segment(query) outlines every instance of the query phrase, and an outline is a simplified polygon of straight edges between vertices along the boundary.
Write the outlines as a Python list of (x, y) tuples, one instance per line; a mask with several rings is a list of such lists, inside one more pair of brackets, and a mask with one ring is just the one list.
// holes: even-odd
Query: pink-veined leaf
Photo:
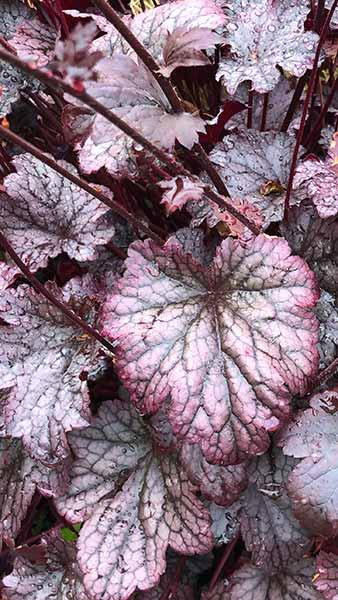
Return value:
[(42, 67), (48, 64), (54, 55), (55, 44), (57, 37), (57, 33), (54, 28), (50, 27), (37, 18), (35, 18), (29, 21), (25, 21), (21, 23), (9, 41), (10, 45), (14, 48), (19, 58), (27, 62), (35, 63), (37, 67)]
[(302, 524), (319, 535), (332, 536), (336, 535), (338, 530), (338, 464), (337, 460), (338, 444), (338, 390), (335, 388), (315, 395), (310, 402), (310, 408), (299, 414), (295, 421), (287, 427), (280, 436), (279, 443), (286, 454), (291, 454), (304, 459), (295, 468), (289, 477), (287, 489), (292, 502), (293, 511)]
[(224, 39), (216, 33), (205, 27), (197, 27), (190, 29), (183, 27), (178, 27), (167, 37), (163, 51), (163, 58), (164, 66), (160, 67), (160, 71), (165, 77), (169, 77), (177, 67), (186, 67), (201, 66), (211, 64), (206, 54), (201, 51), (212, 48), (218, 44), (224, 43)]
[(2, 0), (1, 3), (0, 30), (0, 35), (6, 39), (9, 39), (14, 33), (16, 29), (21, 22), (26, 21), (30, 19), (35, 15), (34, 11), (30, 9), (27, 5), (20, 0)]
[(155, 413), (170, 394), (172, 399), (168, 415), (175, 434), (190, 443), (199, 443), (206, 459), (213, 463), (234, 464), (250, 454), (262, 454), (269, 445), (268, 431), (275, 430), (289, 414), (290, 393), (304, 393), (310, 377), (316, 372), (318, 361), (316, 346), (318, 324), (311, 310), (319, 297), (313, 274), (301, 259), (291, 255), (286, 241), (261, 235), (247, 243), (226, 239), (218, 249), (213, 263), (205, 268), (189, 254), (184, 254), (181, 245), (172, 240), (162, 249), (152, 242), (136, 242), (130, 246), (125, 273), (104, 305), (101, 318), (104, 335), (116, 342), (117, 369), (135, 403), (146, 413)]
[(229, 506), (238, 499), (241, 493), (246, 487), (248, 483), (247, 476), (247, 466), (245, 463), (224, 467), (220, 465), (211, 465), (203, 456), (199, 446), (196, 444), (189, 445), (184, 443), (180, 456), (185, 469), (191, 481), (197, 485), (204, 497), (214, 502), (219, 505)]
[[(88, 392), (86, 382), (81, 380), (80, 376), (83, 371), (88, 371), (98, 350), (97, 344), (73, 326), (65, 316), (33, 289), (21, 284), (16, 290), (7, 290), (3, 297), (0, 315), (5, 322), (1, 327), (1, 345), (0, 388), (5, 391), (1, 404), (1, 412), (3, 427), (2, 435), (20, 438), (31, 456), (48, 464), (60, 462), (68, 453), (68, 444), (66, 438), (66, 432), (86, 425), (90, 417)], [(69, 303), (69, 307), (92, 324), (95, 318), (95, 310), (88, 301), (80, 303)], [(58, 298), (61, 294), (56, 287), (50, 284), (50, 289)]]
[(85, 592), (82, 582), (82, 577), (76, 562), (76, 544), (64, 542), (56, 532), (43, 536), (41, 541), (46, 551), (46, 560), (41, 563), (32, 563), (26, 558), (16, 558), (13, 572), (3, 579), (4, 586), (1, 591), (5, 600), (90, 600), (91, 596)]
[(67, 142), (75, 146), (79, 143), (83, 142), (89, 135), (92, 122), (92, 114), (91, 110), (84, 107), (75, 106), (71, 104), (67, 104), (62, 111), (61, 120), (64, 135)]
[[(130, 57), (122, 55), (116, 55), (111, 59), (103, 59), (98, 63), (97, 68), (98, 81), (85, 83), (86, 90), (106, 107), (113, 110), (117, 115), (141, 133), (148, 139), (166, 149), (171, 150), (177, 139), (184, 147), (191, 148), (198, 140), (198, 132), (205, 132), (204, 122), (199, 116), (187, 112), (173, 113), (169, 103), (159, 85), (151, 74), (142, 64), (138, 65)], [(129, 152), (133, 146), (133, 141), (99, 114), (93, 117), (91, 133), (81, 149), (79, 154), (81, 167), (86, 172), (96, 171), (103, 166), (113, 173), (121, 163), (124, 151), (126, 167)], [(119, 160), (115, 157), (121, 150), (122, 154)]]
[(166, 567), (165, 554), (168, 546), (183, 554), (206, 553), (213, 547), (209, 513), (195, 495), (195, 488), (188, 479), (183, 469), (176, 464), (176, 458), (165, 453), (153, 453), (151, 440), (145, 426), (127, 401), (105, 402), (91, 426), (69, 436), (70, 443), (76, 458), (73, 468), (71, 485), (65, 497), (57, 500), (57, 509), (73, 523), (84, 518), (88, 519), (82, 528), (78, 540), (79, 560), (84, 576), (84, 584), (94, 599), (107, 600), (111, 598), (126, 600), (137, 588), (141, 590), (148, 589), (157, 584)]
[(250, 81), (253, 90), (262, 93), (270, 92), (280, 80), (280, 73), (277, 67), (281, 67), (288, 72), (298, 77), (304, 74), (307, 69), (311, 69), (318, 40), (318, 35), (309, 31), (304, 32), (304, 22), (309, 11), (309, 4), (307, 0), (292, 1), (288, 0), (280, 0), (276, 2), (269, 0), (235, 0), (227, 3), (227, 8), (226, 12), (229, 19), (226, 25), (228, 34), (226, 39), (231, 51), (230, 56), (221, 60), (216, 78), (222, 79), (230, 94), (234, 94), (239, 84), (245, 81)]
[(316, 574), (314, 578), (314, 585), (326, 600), (338, 600), (338, 556), (330, 552), (321, 551), (317, 556), (316, 567)]
[(271, 576), (263, 570), (249, 563), (243, 565), (231, 575), (229, 583), (221, 582), (213, 593), (207, 592), (202, 596), (202, 600), (321, 600), (321, 596), (314, 588), (311, 580), (314, 573), (314, 562), (310, 559), (304, 559), (289, 562), (288, 569)]
[(40, 462), (32, 460), (23, 448), (20, 440), (0, 439), (0, 547), (2, 539), (8, 545), (13, 546), (16, 537), (20, 531), (20, 527), (29, 507), (34, 494), (37, 489), (44, 495), (51, 496), (65, 489), (68, 482), (66, 462), (53, 468), (49, 468)]
[[(291, 159), (295, 141), (294, 136), (285, 133), (267, 132), (260, 132), (249, 130), (243, 130), (225, 137), (223, 141), (217, 144), (210, 154), (210, 159), (215, 165), (220, 175), (224, 181), (231, 196), (244, 197), (251, 203), (258, 208), (263, 216), (265, 228), (269, 225), (271, 221), (281, 221), (283, 214), (286, 188), (290, 170)], [(291, 197), (291, 205), (300, 201), (294, 193)]]
[[(48, 258), (65, 251), (70, 257), (81, 261), (95, 258), (97, 254), (96, 247), (109, 241), (114, 233), (114, 229), (105, 218), (108, 209), (104, 204), (63, 177), (31, 155), (24, 154), (14, 158), (13, 163), (18, 171), (5, 177), (4, 184), (7, 194), (0, 194), (0, 220), (2, 229), (24, 262), (33, 269), (47, 265)], [(61, 160), (61, 165), (76, 175), (76, 168)]]
[(338, 221), (337, 217), (329, 217), (324, 220), (319, 217), (316, 210), (311, 203), (302, 203), (301, 207), (293, 207), (290, 212), (290, 217), (287, 223), (281, 223), (281, 233), (286, 238), (294, 252), (304, 258), (316, 274), (321, 287), (335, 295), (337, 291), (338, 271)]
[(299, 163), (294, 179), (294, 188), (300, 187), (313, 202), (317, 210), (320, 217), (324, 219), (338, 214), (338, 173), (330, 165), (330, 161), (322, 162), (324, 161), (308, 160)]

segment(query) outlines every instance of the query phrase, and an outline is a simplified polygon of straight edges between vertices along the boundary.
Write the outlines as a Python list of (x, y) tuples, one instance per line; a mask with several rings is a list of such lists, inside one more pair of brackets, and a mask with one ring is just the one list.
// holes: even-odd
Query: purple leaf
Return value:
[[(292, 135), (284, 133), (268, 132), (264, 133), (248, 130), (243, 130), (225, 137), (223, 141), (217, 144), (210, 154), (210, 159), (214, 164), (232, 196), (245, 197), (259, 209), (263, 215), (265, 227), (269, 225), (271, 221), (278, 221), (282, 219), (285, 200), (285, 191), (290, 171), (291, 159), (295, 141)], [(294, 193), (291, 198), (291, 204), (297, 203), (301, 200)]]
[(212, 465), (204, 458), (198, 445), (194, 444), (192, 445), (184, 444), (181, 453), (181, 459), (185, 469), (191, 481), (197, 485), (204, 497), (220, 505), (228, 506), (237, 500), (242, 492), (247, 486), (247, 464), (234, 465), (226, 467), (219, 465)]
[(100, 51), (90, 52), (89, 47), (96, 35), (98, 31), (95, 23), (91, 22), (83, 25), (79, 22), (66, 40), (58, 40), (55, 46), (55, 56), (56, 60), (55, 67), (57, 71), (61, 74), (66, 83), (73, 85), (78, 89), (82, 89), (82, 82), (91, 79), (95, 79), (95, 67), (97, 63), (103, 56)]
[(29, 560), (21, 557), (16, 559), (13, 572), (2, 580), (5, 586), (2, 590), (4, 600), (52, 600), (67, 600), (71, 599), (82, 600), (90, 600), (90, 596), (85, 591), (82, 583), (81, 574), (76, 563), (75, 545), (63, 541), (56, 532), (42, 538), (42, 543), (46, 548), (46, 562), (30, 564)]
[(338, 530), (338, 500), (337, 487), (338, 467), (337, 463), (338, 435), (337, 423), (338, 419), (338, 389), (318, 393), (311, 400), (310, 404), (311, 408), (299, 414), (295, 422), (289, 425), (281, 435), (278, 443), (283, 446), (285, 454), (291, 454), (304, 459), (296, 466), (288, 480), (288, 492), (291, 499), (294, 513), (304, 526), (318, 534), (327, 536), (336, 535)]
[(282, 235), (287, 239), (294, 252), (304, 258), (316, 274), (320, 284), (324, 289), (334, 294), (337, 292), (338, 268), (338, 219), (333, 217), (323, 220), (318, 217), (317, 212), (312, 205), (303, 203), (299, 208), (295, 207), (291, 210), (290, 216), (288, 224), (284, 223), (281, 226)]
[[(68, 455), (68, 444), (66, 438), (66, 432), (86, 425), (89, 418), (89, 400), (86, 382), (80, 379), (81, 371), (86, 371), (93, 361), (97, 352), (96, 343), (81, 334), (59, 310), (26, 285), (22, 285), (15, 290), (8, 290), (3, 298), (6, 302), (6, 307), (1, 306), (0, 316), (10, 325), (1, 326), (1, 349), (0, 386), (5, 392), (1, 404), (1, 411), (4, 428), (3, 435), (9, 435), (15, 438), (21, 438), (31, 456), (48, 464), (56, 463)], [(83, 302), (81, 306), (68, 305), (84, 319), (92, 323), (96, 314), (90, 303)], [(60, 294), (55, 285), (48, 288), (59, 298)]]
[(322, 291), (320, 298), (316, 306), (315, 311), (317, 317), (320, 323), (319, 334), (320, 369), (322, 369), (330, 364), (336, 357), (338, 353), (338, 309), (333, 296), (327, 292)]
[(298, 165), (294, 180), (294, 187), (300, 187), (313, 202), (317, 209), (319, 216), (324, 219), (338, 214), (338, 200), (337, 196), (338, 182), (338, 173), (330, 165), (329, 161), (326, 162), (314, 160), (306, 160)]
[(33, 17), (35, 13), (33, 10), (29, 9), (27, 5), (20, 0), (2, 0), (1, 5), (0, 35), (6, 39), (9, 39), (14, 33), (17, 27), (20, 23)]
[(217, 34), (205, 27), (196, 27), (189, 30), (184, 27), (178, 27), (167, 37), (163, 51), (163, 56), (164, 66), (160, 68), (160, 72), (166, 77), (170, 77), (173, 71), (178, 67), (186, 67), (201, 66), (211, 64), (207, 56), (202, 50), (213, 48), (215, 45), (224, 43), (224, 40)]
[(209, 513), (195, 496), (195, 488), (189, 481), (184, 471), (176, 465), (175, 456), (159, 453), (153, 455), (151, 440), (144, 425), (134, 409), (126, 402), (115, 400), (102, 406), (92, 426), (69, 436), (71, 447), (76, 457), (72, 474), (72, 482), (66, 496), (57, 501), (58, 510), (74, 523), (80, 519), (88, 519), (81, 530), (78, 542), (80, 566), (84, 574), (84, 584), (92, 596), (101, 600), (107, 600), (112, 597), (123, 600), (129, 598), (135, 589), (148, 589), (157, 584), (166, 567), (165, 553), (168, 546), (183, 554), (206, 553), (212, 548)]
[(15, 50), (18, 56), (24, 61), (36, 63), (36, 66), (40, 68), (48, 64), (54, 55), (54, 51), (57, 34), (55, 30), (43, 23), (37, 18), (22, 23), (16, 30), (14, 35), (10, 40), (10, 44)]
[[(276, 575), (270, 576), (262, 569), (248, 563), (243, 565), (231, 576), (229, 584), (226, 587), (222, 581), (213, 594), (207, 593), (201, 598), (204, 600), (320, 600), (321, 596), (314, 588), (312, 584), (311, 579), (314, 573), (314, 564), (312, 560), (307, 559), (296, 561), (290, 561), (287, 572), (280, 572)], [(223, 593), (221, 588), (223, 583)]]
[[(114, 232), (113, 227), (108, 224), (104, 217), (109, 209), (94, 197), (83, 191), (37, 159), (28, 154), (24, 154), (12, 160), (18, 172), (7, 176), (4, 181), (7, 194), (0, 195), (0, 217), (2, 229), (24, 262), (32, 269), (47, 265), (48, 258), (66, 251), (70, 257), (81, 261), (95, 258), (97, 254), (96, 247), (110, 240)], [(64, 161), (60, 161), (61, 165), (71, 172), (76, 174), (76, 169)]]
[(173, 242), (161, 249), (151, 242), (136, 242), (130, 246), (125, 274), (104, 306), (101, 319), (104, 335), (118, 342), (116, 353), (118, 371), (136, 404), (145, 412), (156, 412), (171, 393), (172, 399), (169, 411), (169, 419), (176, 434), (190, 443), (199, 443), (208, 462), (234, 463), (244, 459), (247, 454), (263, 453), (269, 445), (268, 431), (275, 430), (283, 419), (288, 418), (290, 393), (304, 393), (310, 377), (316, 373), (318, 359), (316, 345), (318, 324), (310, 309), (319, 297), (312, 273), (302, 260), (290, 254), (289, 246), (282, 240), (261, 235), (246, 244), (229, 238), (219, 247), (212, 266), (204, 267), (191, 256), (184, 253), (180, 244)]
[[(175, 576), (175, 569), (167, 569), (167, 571), (161, 578), (160, 583), (153, 588), (147, 591), (138, 592), (134, 598), (134, 600), (162, 600), (165, 593), (170, 590), (173, 583)], [(174, 596), (175, 600), (195, 600), (195, 597), (193, 587), (187, 583), (179, 583), (178, 588), (175, 588), (175, 592)]]
[(297, 3), (286, 0), (275, 2), (271, 0), (256, 0), (253, 6), (252, 0), (236, 0), (231, 3), (227, 2), (227, 8), (226, 12), (229, 18), (226, 28), (228, 32), (227, 42), (230, 46), (231, 54), (220, 62), (217, 78), (222, 79), (230, 94), (234, 94), (239, 84), (244, 81), (251, 81), (253, 90), (262, 93), (271, 91), (279, 81), (280, 77), (279, 67), (298, 77), (304, 74), (307, 69), (311, 69), (318, 39), (318, 35), (309, 31), (304, 32), (304, 22), (309, 11), (309, 5), (307, 0), (301, 0)]
[[(205, 132), (204, 121), (197, 115), (185, 112), (173, 113), (170, 104), (159, 85), (150, 73), (142, 64), (138, 65), (129, 56), (117, 55), (112, 59), (103, 59), (97, 66), (98, 82), (86, 82), (86, 91), (108, 108), (150, 140), (168, 150), (172, 150), (177, 139), (184, 147), (191, 148), (198, 139), (198, 132)], [(91, 133), (80, 151), (80, 162), (84, 171), (89, 172), (96, 171), (103, 166), (112, 173), (127, 167), (128, 154), (133, 146), (133, 141), (100, 115), (96, 115), (93, 120)]]
[(317, 567), (317, 572), (314, 578), (314, 585), (326, 600), (337, 600), (338, 578), (338, 556), (335, 554), (322, 551), (318, 554), (316, 563)]
[(0, 526), (0, 547), (3, 539), (7, 545), (13, 546), (15, 539), (20, 531), (21, 524), (27, 512), (34, 494), (37, 489), (43, 494), (49, 496), (65, 488), (67, 481), (67, 473), (66, 464), (62, 464), (51, 470), (40, 462), (32, 460), (22, 447), (21, 441), (2, 439), (0, 443), (0, 513), (1, 517)]

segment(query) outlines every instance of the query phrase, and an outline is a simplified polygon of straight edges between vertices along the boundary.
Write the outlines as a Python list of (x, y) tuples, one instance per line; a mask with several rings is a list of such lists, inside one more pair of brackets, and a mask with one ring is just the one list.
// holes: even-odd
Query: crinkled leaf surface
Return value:
[[(225, 15), (213, 0), (196, 0), (192, 3), (188, 0), (179, 0), (175, 2), (167, 3), (142, 13), (131, 19), (127, 17), (126, 21), (131, 30), (137, 38), (153, 56), (157, 62), (161, 63), (164, 47), (168, 34), (173, 32), (176, 28), (182, 27), (188, 30), (198, 27), (213, 29), (220, 27), (225, 24)], [(95, 18), (97, 25), (107, 33), (93, 43), (93, 48), (100, 50), (107, 56), (112, 56), (114, 52), (132, 53), (131, 49), (112, 25), (104, 20), (99, 22)]]
[[(223, 141), (217, 144), (210, 154), (210, 159), (215, 165), (219, 173), (225, 182), (230, 194), (239, 197), (243, 196), (255, 205), (261, 212), (266, 226), (272, 221), (278, 221), (282, 219), (285, 199), (285, 191), (289, 175), (291, 159), (295, 141), (293, 136), (285, 133), (267, 132), (260, 132), (249, 130), (243, 130), (225, 137)], [(291, 204), (299, 202), (294, 193), (291, 197)]]
[(204, 455), (210, 462), (234, 463), (249, 454), (263, 453), (269, 445), (268, 432), (277, 428), (280, 421), (289, 415), (289, 392), (305, 392), (309, 378), (315, 371), (318, 360), (315, 346), (317, 339), (317, 323), (310, 309), (318, 299), (317, 288), (310, 270), (300, 258), (291, 255), (287, 242), (261, 235), (247, 243), (226, 239), (218, 249), (213, 264), (205, 268), (190, 255), (184, 254), (181, 245), (173, 242), (161, 249), (151, 242), (136, 242), (130, 246), (125, 274), (104, 306), (101, 320), (104, 334), (117, 342), (117, 369), (136, 404), (145, 412), (155, 412), (171, 393), (172, 400), (168, 415), (175, 433), (190, 443), (199, 443)]
[(308, 559), (304, 559), (299, 561), (290, 561), (287, 572), (280, 572), (276, 575), (270, 576), (263, 570), (249, 563), (242, 566), (232, 575), (228, 586), (224, 586), (222, 594), (220, 588), (216, 588), (215, 597), (213, 594), (204, 596), (203, 600), (320, 600), (321, 596), (314, 588), (311, 582), (311, 579), (314, 573), (314, 564), (312, 560)]
[(20, 89), (28, 86), (34, 89), (37, 87), (36, 82), (21, 70), (3, 61), (0, 61), (0, 119), (10, 112), (11, 104), (18, 100)]
[(277, 573), (288, 565), (290, 561), (304, 556), (309, 548), (311, 541), (305, 530), (301, 526), (291, 511), (291, 504), (286, 491), (287, 478), (296, 462), (292, 459), (284, 456), (280, 450), (276, 449), (251, 462), (248, 472), (249, 485), (243, 494), (239, 502), (240, 509), (238, 515), (242, 534), (247, 550), (251, 552), (254, 564), (272, 573)]
[[(104, 217), (109, 209), (104, 204), (63, 177), (31, 155), (24, 154), (15, 158), (13, 162), (18, 172), (6, 176), (4, 183), (7, 194), (0, 194), (0, 220), (2, 229), (24, 262), (34, 269), (47, 265), (49, 257), (66, 251), (70, 257), (81, 261), (96, 258), (96, 246), (108, 242), (115, 231)], [(61, 166), (76, 174), (76, 169), (64, 161), (60, 161)]]
[(17, 27), (20, 23), (33, 17), (35, 13), (33, 10), (29, 9), (27, 5), (20, 0), (2, 0), (1, 3), (0, 28), (0, 35), (6, 39), (9, 39), (14, 33)]
[(222, 80), (231, 94), (235, 93), (239, 84), (244, 81), (252, 81), (252, 89), (261, 93), (270, 92), (280, 80), (280, 73), (277, 66), (298, 77), (311, 68), (318, 40), (317, 34), (308, 31), (304, 32), (304, 22), (309, 11), (309, 2), (305, 0), (280, 0), (276, 3), (272, 0), (235, 0), (227, 3), (227, 14), (229, 21), (226, 26), (228, 33), (227, 42), (230, 46), (231, 54), (220, 62), (217, 77)]
[(36, 63), (36, 66), (41, 67), (46, 66), (53, 56), (57, 34), (56, 30), (43, 23), (37, 17), (31, 20), (22, 22), (10, 40), (10, 44), (15, 50), (17, 54), (22, 60)]
[(74, 523), (81, 518), (88, 518), (80, 532), (78, 544), (80, 565), (83, 572), (85, 586), (94, 598), (105, 600), (112, 598), (127, 600), (135, 589), (148, 589), (157, 584), (166, 567), (165, 553), (168, 546), (183, 554), (204, 553), (211, 549), (212, 543), (209, 514), (195, 495), (195, 488), (189, 481), (185, 473), (175, 462), (175, 456), (170, 457), (166, 454), (153, 454), (150, 437), (135, 410), (125, 400), (104, 403), (92, 426), (70, 436), (70, 442), (76, 458), (73, 469), (73, 480), (66, 496), (57, 501), (58, 510)]
[[(1, 326), (1, 347), (0, 386), (5, 392), (1, 404), (3, 434), (22, 439), (31, 456), (51, 464), (63, 459), (68, 452), (66, 432), (74, 428), (83, 427), (89, 420), (89, 399), (85, 380), (81, 382), (80, 375), (91, 365), (96, 353), (96, 343), (80, 333), (58, 309), (26, 285), (22, 285), (16, 290), (8, 290), (5, 297), (6, 306), (0, 305), (0, 316), (8, 325)], [(83, 319), (93, 322), (94, 311), (90, 304), (84, 302), (75, 307), (69, 303), (69, 308), (74, 309)], [(59, 298), (59, 293), (56, 287), (50, 285), (50, 290)]]
[(334, 296), (325, 291), (322, 291), (321, 296), (316, 306), (315, 311), (317, 317), (320, 323), (319, 336), (320, 368), (323, 368), (327, 366), (335, 359), (338, 354), (338, 308)]
[(295, 514), (304, 526), (321, 535), (336, 535), (338, 528), (338, 463), (337, 459), (338, 445), (338, 431), (337, 427), (338, 417), (338, 390), (334, 389), (319, 393), (312, 398), (310, 404), (311, 408), (299, 414), (295, 422), (288, 426), (282, 435), (279, 444), (283, 445), (285, 453), (305, 458), (295, 468), (289, 478), (287, 487)]
[(208, 505), (212, 521), (212, 530), (214, 537), (216, 546), (219, 545), (228, 544), (239, 531), (239, 523), (237, 515), (238, 511), (238, 505), (236, 502), (233, 506), (225, 508), (213, 502)]
[(32, 460), (23, 448), (20, 440), (1, 439), (0, 444), (0, 513), (1, 517), (0, 526), (0, 547), (3, 539), (7, 545), (12, 545), (19, 532), (22, 521), (26, 515), (35, 491), (39, 490), (43, 495), (52, 495), (65, 488), (67, 482), (66, 465), (61, 465), (51, 469), (39, 462)]
[[(97, 66), (98, 81), (85, 83), (86, 90), (104, 105), (151, 141), (167, 149), (173, 149), (176, 139), (185, 147), (191, 148), (194, 143), (198, 141), (198, 132), (205, 132), (204, 121), (198, 116), (187, 112), (173, 113), (169, 103), (156, 80), (144, 66), (133, 61), (130, 57), (122, 55), (116, 55), (111, 59), (102, 59)], [(111, 173), (118, 162), (115, 155), (120, 145), (125, 146), (125, 163), (127, 163), (128, 154), (133, 144), (132, 140), (124, 134), (100, 115), (96, 115), (93, 120), (91, 133), (80, 151), (80, 162), (83, 169), (87, 172), (91, 172), (105, 166)]]
[(331, 168), (329, 162), (313, 160), (306, 160), (299, 164), (294, 179), (294, 187), (300, 187), (305, 191), (307, 195), (313, 202), (317, 210), (320, 217), (324, 219), (338, 214), (338, 172)]
[(205, 27), (201, 28), (196, 27), (189, 30), (183, 27), (178, 27), (172, 33), (168, 35), (163, 51), (164, 67), (159, 68), (161, 72), (165, 77), (170, 77), (171, 73), (178, 67), (182, 67), (201, 66), (210, 64), (208, 57), (201, 51), (204, 49), (209, 49), (225, 41), (220, 36), (209, 29)]
[(307, 203), (303, 203), (300, 207), (292, 207), (288, 224), (283, 223), (281, 226), (281, 233), (288, 241), (294, 252), (305, 259), (316, 274), (321, 286), (326, 290), (334, 294), (337, 292), (338, 269), (338, 221), (337, 217), (331, 217), (324, 220), (318, 217), (317, 212), (311, 204)]
[(316, 572), (316, 577), (314, 583), (316, 588), (323, 596), (327, 600), (337, 600), (338, 596), (338, 556), (335, 554), (322, 551), (318, 554), (316, 563), (317, 567)]
[(238, 499), (241, 493), (247, 486), (247, 464), (232, 465), (225, 467), (218, 465), (211, 465), (203, 456), (200, 447), (196, 444), (189, 445), (184, 444), (181, 453), (181, 460), (190, 478), (199, 488), (204, 497), (220, 505), (228, 506)]
[(42, 537), (42, 543), (46, 549), (46, 562), (33, 564), (24, 558), (16, 558), (13, 572), (4, 578), (4, 586), (2, 593), (5, 600), (59, 600), (90, 600), (90, 596), (84, 590), (79, 569), (76, 562), (76, 551), (75, 544), (64, 542), (56, 533)]

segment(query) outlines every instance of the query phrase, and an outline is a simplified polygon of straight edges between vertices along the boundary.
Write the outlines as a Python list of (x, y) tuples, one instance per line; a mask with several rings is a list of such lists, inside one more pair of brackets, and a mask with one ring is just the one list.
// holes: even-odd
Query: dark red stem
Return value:
[(247, 127), (248, 129), (252, 128), (253, 105), (254, 92), (251, 89), (248, 93), (248, 103), (247, 122)]
[(269, 93), (268, 92), (264, 94), (263, 101), (263, 106), (261, 118), (260, 131), (263, 132), (265, 131), (266, 125), (267, 116), (268, 108), (269, 97)]
[(322, 46), (324, 42), (329, 27), (330, 21), (337, 5), (338, 0), (334, 0), (330, 10), (325, 20), (320, 36), (315, 55), (313, 66), (305, 99), (299, 128), (293, 153), (285, 200), (284, 213), (284, 219), (288, 222), (289, 214), (289, 203), (298, 156), (298, 154), (304, 132), (305, 123), (310, 102), (315, 86), (317, 73), (317, 69)]
[(306, 83), (309, 77), (310, 72), (308, 69), (305, 74), (298, 80), (293, 96), (286, 114), (281, 127), (280, 132), (286, 132), (290, 124), (299, 101)]
[(327, 380), (328, 379), (335, 374), (338, 370), (338, 358), (336, 358), (330, 365), (321, 371), (319, 373), (316, 380), (315, 385), (316, 387)]
[(179, 560), (176, 568), (173, 580), (170, 583), (167, 590), (164, 592), (160, 598), (160, 600), (167, 600), (171, 599), (174, 600), (179, 587), (180, 581), (185, 564), (188, 558), (182, 555)]
[(325, 103), (321, 110), (321, 111), (312, 129), (309, 133), (306, 139), (303, 144), (309, 151), (316, 140), (316, 139), (320, 131), (324, 119), (330, 106), (338, 87), (338, 79), (335, 79)]
[(223, 555), (214, 572), (209, 586), (209, 591), (211, 594), (216, 585), (222, 570), (224, 567), (229, 557), (237, 543), (240, 538), (240, 531), (238, 531), (234, 538), (229, 542), (225, 548)]
[(68, 319), (70, 321), (91, 337), (94, 338), (111, 353), (114, 353), (114, 348), (106, 339), (102, 337), (100, 333), (82, 319), (66, 306), (63, 302), (58, 299), (42, 284), (22, 261), (8, 240), (0, 230), (0, 244), (36, 290), (42, 294), (47, 300), (61, 311)]

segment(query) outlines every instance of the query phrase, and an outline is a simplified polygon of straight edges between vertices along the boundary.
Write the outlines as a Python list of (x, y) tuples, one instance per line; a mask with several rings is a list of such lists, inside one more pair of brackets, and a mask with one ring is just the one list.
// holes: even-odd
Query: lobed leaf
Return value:
[(324, 219), (338, 214), (338, 200), (337, 196), (338, 182), (338, 174), (330, 165), (329, 161), (326, 162), (314, 160), (306, 160), (299, 164), (294, 179), (294, 187), (299, 187), (305, 190), (306, 194), (313, 202), (317, 210), (320, 217)]
[(15, 50), (19, 58), (27, 62), (35, 63), (37, 67), (41, 68), (47, 65), (54, 55), (55, 44), (57, 37), (57, 33), (54, 28), (49, 27), (38, 18), (34, 18), (29, 21), (23, 21), (16, 30), (13, 36), (9, 39), (10, 44)]
[(166, 77), (170, 77), (173, 71), (178, 67), (186, 67), (201, 66), (211, 64), (207, 56), (201, 50), (209, 49), (225, 41), (220, 36), (209, 29), (205, 27), (196, 27), (189, 30), (183, 27), (177, 27), (173, 32), (168, 34), (163, 51), (164, 66), (160, 68), (160, 72)]
[(337, 600), (338, 578), (338, 556), (332, 553), (321, 551), (320, 552), (317, 557), (316, 566), (317, 564), (317, 571), (314, 580), (314, 585), (326, 600)]
[(0, 27), (0, 35), (6, 39), (10, 39), (15, 32), (18, 25), (23, 22), (30, 19), (34, 16), (34, 11), (32, 10), (25, 4), (20, 0), (2, 0), (1, 4)]

